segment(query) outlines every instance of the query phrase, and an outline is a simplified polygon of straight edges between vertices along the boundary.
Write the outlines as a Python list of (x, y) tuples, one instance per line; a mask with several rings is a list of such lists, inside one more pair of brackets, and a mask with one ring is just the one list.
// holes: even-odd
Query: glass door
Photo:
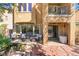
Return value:
[(54, 25), (49, 25), (48, 30), (48, 37), (49, 41), (53, 41), (58, 42), (58, 26)]
[(21, 28), (22, 29), (22, 33), (26, 33), (26, 25), (23, 24)]
[(54, 38), (58, 38), (58, 26), (55, 26), (54, 24), (53, 29), (53, 36)]

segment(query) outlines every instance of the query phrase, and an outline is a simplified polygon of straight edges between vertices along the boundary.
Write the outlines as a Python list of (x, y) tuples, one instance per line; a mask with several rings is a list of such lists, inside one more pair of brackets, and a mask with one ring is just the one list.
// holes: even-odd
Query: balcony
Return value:
[(71, 16), (73, 15), (56, 15), (52, 16), (47, 16), (46, 20), (48, 21), (46, 22), (70, 22)]
[(28, 13), (16, 12), (14, 19), (16, 20), (14, 20), (15, 24), (17, 21), (17, 23), (26, 22), (31, 22), (32, 21), (31, 17), (31, 13), (27, 12)]
[(54, 6), (50, 7), (49, 5), (48, 10), (48, 14), (47, 18), (46, 18), (48, 22), (69, 22), (72, 15), (71, 15), (69, 11), (71, 10), (67, 8), (69, 7), (65, 6)]
[(32, 23), (33, 22), (32, 17), (32, 3), (19, 3), (17, 4), (18, 8), (17, 7), (15, 8), (14, 17), (14, 23), (30, 23), (28, 22)]
[(49, 5), (48, 10), (48, 14), (51, 15), (68, 15), (69, 14), (69, 10), (67, 6), (54, 6), (50, 7)]

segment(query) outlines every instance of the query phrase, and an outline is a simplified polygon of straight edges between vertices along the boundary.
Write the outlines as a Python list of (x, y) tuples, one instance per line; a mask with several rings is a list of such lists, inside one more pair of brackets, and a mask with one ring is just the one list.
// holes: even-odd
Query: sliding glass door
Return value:
[(41, 34), (41, 29), (40, 25), (35, 26), (34, 24), (16, 24), (16, 32), (19, 33), (21, 32), (27, 34), (28, 35)]

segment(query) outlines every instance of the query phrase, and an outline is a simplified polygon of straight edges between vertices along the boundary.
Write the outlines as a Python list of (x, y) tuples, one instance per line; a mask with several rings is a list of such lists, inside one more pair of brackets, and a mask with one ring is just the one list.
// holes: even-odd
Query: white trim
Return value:
[(28, 3), (26, 3), (26, 8), (27, 6), (26, 10), (28, 13)]
[(50, 16), (73, 16), (68, 14), (67, 15), (65, 14), (61, 15), (63, 14), (58, 15), (50, 14), (47, 15)]
[(23, 10), (24, 8), (22, 4), (21, 7), (21, 12), (25, 11)]

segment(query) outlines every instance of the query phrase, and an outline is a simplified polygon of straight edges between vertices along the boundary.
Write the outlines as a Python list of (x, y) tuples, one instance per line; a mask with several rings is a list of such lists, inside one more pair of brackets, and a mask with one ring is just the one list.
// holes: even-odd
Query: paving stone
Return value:
[[(72, 51), (75, 50), (73, 48), (69, 46), (64, 44), (58, 45), (55, 43), (57, 45), (53, 45), (51, 42), (51, 44), (45, 45), (41, 45), (40, 44), (41, 48), (39, 48), (42, 52), (44, 52), (45, 55), (52, 56), (74, 56), (72, 55), (76, 56), (79, 56), (79, 54)], [(41, 50), (41, 49), (42, 49), (43, 50)]]

